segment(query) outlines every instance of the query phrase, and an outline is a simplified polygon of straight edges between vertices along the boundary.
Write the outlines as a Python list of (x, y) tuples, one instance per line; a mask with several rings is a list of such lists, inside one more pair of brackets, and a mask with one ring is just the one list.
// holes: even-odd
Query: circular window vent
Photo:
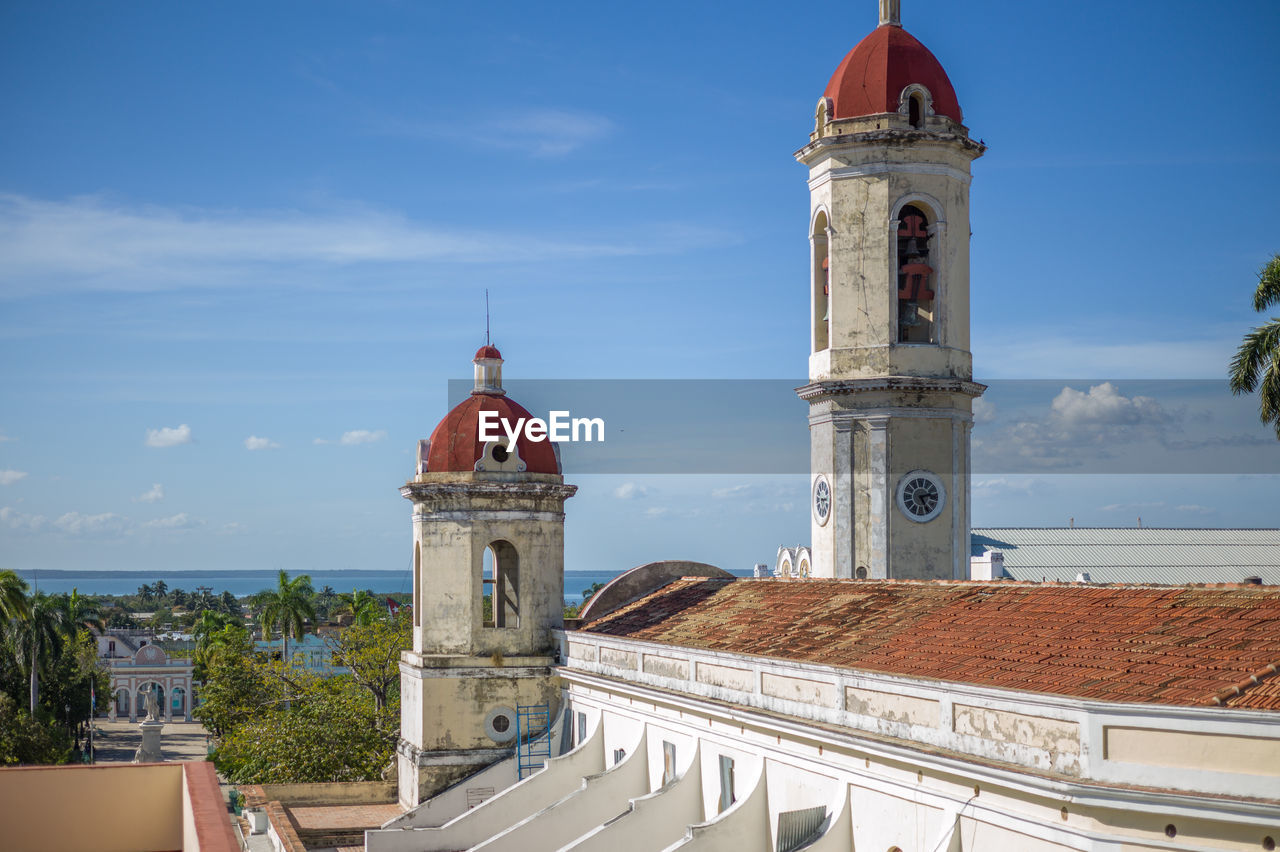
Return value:
[(501, 706), (491, 709), (485, 719), (485, 732), (494, 742), (505, 743), (514, 739), (516, 735), (515, 711), (508, 707)]

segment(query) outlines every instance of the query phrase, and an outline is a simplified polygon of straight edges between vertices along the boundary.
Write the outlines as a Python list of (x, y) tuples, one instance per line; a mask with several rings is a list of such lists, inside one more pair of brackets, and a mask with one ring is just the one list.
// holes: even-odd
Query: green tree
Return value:
[[(1280, 317), (1274, 317), (1247, 333), (1230, 364), (1228, 381), (1234, 395), (1258, 392), (1261, 422), (1271, 425), (1280, 440)], [(1259, 282), (1253, 297), (1253, 309), (1260, 313), (1273, 306), (1280, 306), (1280, 252), (1262, 267), (1258, 274)]]
[(68, 732), (74, 736), (79, 726), (91, 717), (91, 694), (95, 691), (107, 701), (110, 697), (110, 674), (99, 664), (96, 640), (88, 630), (80, 630), (73, 638), (63, 642), (59, 652), (47, 662), (41, 693), (41, 703), (52, 721), (58, 726), (67, 725)]
[(240, 616), (242, 613), (242, 608), (237, 598), (229, 590), (224, 590), (221, 594), (219, 600), (219, 609), (224, 613), (231, 616)]
[(193, 712), (193, 716), (202, 721), (215, 736), (221, 738), (230, 734), (238, 725), (272, 705), (280, 696), (279, 684), (268, 677), (265, 667), (257, 660), (252, 638), (248, 630), (235, 624), (229, 624), (209, 636), (203, 652), (204, 678), (200, 704)]
[(341, 604), (337, 610), (338, 614), (349, 614), (353, 616), (353, 623), (362, 626), (368, 626), (380, 617), (385, 611), (375, 595), (371, 591), (353, 589), (353, 593), (349, 595), (345, 594), (340, 595)]
[(42, 723), (18, 705), (11, 696), (0, 692), (0, 765), (37, 764), (66, 764), (71, 757), (71, 742), (66, 733), (53, 726)]
[(74, 634), (74, 629), (68, 626), (62, 599), (42, 593), (36, 593), (28, 598), (26, 618), (11, 622), (11, 646), (16, 656), (26, 668), (29, 679), (29, 713), (34, 716), (39, 703), (39, 682), (41, 670), (49, 659), (59, 653), (65, 640)]
[(61, 603), (65, 625), (69, 633), (80, 630), (96, 629), (100, 631), (104, 629), (104, 622), (96, 600), (78, 595), (78, 587), (73, 587), (72, 593), (61, 595)]
[(314, 622), (316, 616), (311, 600), (312, 595), (311, 578), (307, 575), (299, 575), (291, 580), (284, 570), (279, 570), (277, 589), (263, 593), (260, 616), (265, 640), (276, 627), (281, 631), (283, 661), (288, 664), (288, 639), (291, 633), (296, 640), (301, 641), (305, 633), (308, 619)]
[(214, 637), (227, 626), (236, 624), (236, 619), (224, 613), (210, 610), (205, 610), (200, 613), (200, 617), (194, 622), (193, 631), (195, 639), (194, 660), (194, 677), (198, 680), (205, 680), (207, 657), (215, 641)]
[(287, 670), (289, 707), (278, 704), (246, 719), (223, 738), (212, 756), (219, 771), (233, 783), (295, 783), (376, 780), (394, 756), (394, 737), (384, 732), (395, 728), (387, 720), (392, 711), (378, 712), (367, 691), (347, 677), (320, 678), (302, 669)]
[(14, 571), (7, 569), (0, 571), (0, 621), (25, 618), (28, 604), (26, 594), (28, 586)]
[(162, 580), (157, 580), (151, 587), (156, 598), (164, 598), (169, 590), (166, 582)]
[(389, 706), (394, 689), (398, 687), (400, 654), (411, 645), (411, 615), (406, 607), (391, 619), (379, 619), (367, 625), (354, 625), (341, 632), (336, 638), (328, 640), (333, 652), (333, 662), (348, 668), (354, 681), (372, 694), (376, 711), (380, 714)]
[(331, 585), (325, 585), (320, 591), (316, 593), (314, 603), (317, 613), (322, 617), (326, 617), (330, 614), (335, 602), (340, 599), (339, 595)]

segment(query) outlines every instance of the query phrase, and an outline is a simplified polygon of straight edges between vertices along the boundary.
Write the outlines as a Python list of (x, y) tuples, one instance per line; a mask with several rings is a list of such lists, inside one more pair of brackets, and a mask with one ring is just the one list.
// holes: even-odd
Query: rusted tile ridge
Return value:
[(1213, 697), (1247, 681), (1250, 686), (1222, 699), (1230, 707), (1280, 710), (1280, 677), (1250, 678), (1280, 659), (1280, 588), (1236, 585), (1206, 586), (1105, 586), (1068, 584), (823, 580), (785, 581), (684, 578), (583, 627), (584, 631), (704, 649), (818, 663), (893, 674), (1114, 701), (1191, 705), (1212, 703)]
[[(1216, 693), (1212, 698), (1212, 703), (1219, 705), (1242, 706), (1239, 700), (1247, 690), (1253, 689), (1274, 676), (1280, 669), (1280, 664), (1272, 663), (1238, 683)], [(1280, 708), (1280, 690), (1270, 689), (1265, 696), (1261, 691), (1250, 694), (1251, 699), (1255, 697), (1265, 706)]]

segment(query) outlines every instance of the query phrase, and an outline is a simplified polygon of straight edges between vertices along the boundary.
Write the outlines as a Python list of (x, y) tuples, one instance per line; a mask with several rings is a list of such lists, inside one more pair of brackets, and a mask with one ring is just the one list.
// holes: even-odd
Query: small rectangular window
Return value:
[(621, 762), (625, 758), (626, 754), (625, 749), (615, 749), (613, 752), (613, 760), (614, 766)]
[(664, 786), (675, 780), (676, 776), (676, 748), (674, 743), (663, 741), (662, 745), (663, 751), (663, 774), (662, 785)]
[(577, 736), (578, 742), (585, 742), (587, 735), (587, 715), (583, 712), (577, 712)]
[(734, 760), (722, 754), (719, 758), (719, 771), (721, 788), (718, 812), (725, 812), (736, 800), (734, 785)]

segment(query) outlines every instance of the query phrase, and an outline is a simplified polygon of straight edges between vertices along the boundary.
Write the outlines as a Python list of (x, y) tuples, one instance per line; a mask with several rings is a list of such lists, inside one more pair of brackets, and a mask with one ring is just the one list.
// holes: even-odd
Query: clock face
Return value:
[(900, 480), (897, 490), (897, 498), (898, 506), (905, 516), (914, 521), (922, 523), (932, 520), (940, 514), (945, 503), (946, 497), (942, 481), (933, 473), (923, 470), (915, 470), (907, 474)]
[(831, 503), (831, 489), (827, 478), (823, 475), (819, 475), (815, 480), (813, 488), (813, 515), (819, 525), (825, 525), (830, 515)]

